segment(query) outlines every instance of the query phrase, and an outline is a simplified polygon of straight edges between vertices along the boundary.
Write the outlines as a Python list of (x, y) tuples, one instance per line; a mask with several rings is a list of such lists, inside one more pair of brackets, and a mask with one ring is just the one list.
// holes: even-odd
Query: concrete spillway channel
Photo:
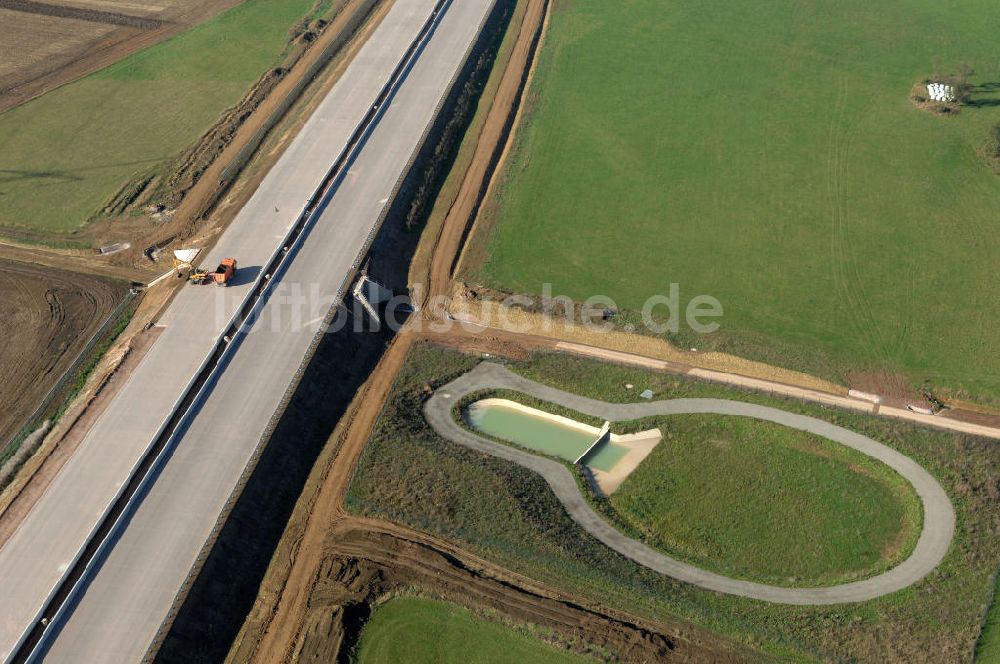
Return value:
[[(426, 19), (357, 129), (292, 228), (283, 235), (271, 259), (262, 263), (259, 273), (175, 408), (126, 478), (71, 564), (67, 565), (33, 621), (26, 619), (16, 643), (2, 642), (8, 660), (44, 654), (47, 660), (85, 661), (99, 656), (122, 661), (140, 658), (172, 600), (233, 487), (260, 442), (260, 436), (318, 331), (283, 320), (276, 292), (281, 285), (315, 283), (329, 296), (325, 303), (308, 304), (322, 319), (343, 293), (383, 218), (385, 207), (399, 184), (493, 5), (492, 1), (452, 2), (397, 2), (389, 14), (408, 4), (424, 6)], [(18, 567), (11, 556), (17, 547), (0, 552), (0, 572)], [(255, 321), (272, 313), (281, 323), (276, 330), (265, 330)], [(22, 606), (32, 607), (32, 583), (24, 583)], [(27, 519), (20, 530), (28, 533), (35, 525)], [(19, 597), (9, 596), (2, 601), (13, 606)], [(47, 617), (48, 630), (37, 621)]]

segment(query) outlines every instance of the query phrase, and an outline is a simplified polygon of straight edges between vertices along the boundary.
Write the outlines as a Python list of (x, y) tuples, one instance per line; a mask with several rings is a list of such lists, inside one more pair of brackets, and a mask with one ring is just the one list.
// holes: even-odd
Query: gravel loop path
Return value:
[[(948, 551), (955, 528), (955, 514), (949, 498), (938, 482), (912, 459), (870, 438), (818, 419), (756, 404), (720, 399), (681, 399), (628, 404), (614, 404), (582, 397), (523, 378), (495, 363), (486, 362), (437, 390), (424, 406), (426, 420), (439, 434), (456, 443), (515, 463), (538, 473), (545, 479), (572, 519), (591, 535), (620, 554), (657, 572), (708, 590), (770, 602), (800, 605), (825, 605), (864, 601), (892, 593), (914, 584), (936, 568)], [(924, 520), (922, 532), (910, 557), (897, 566), (879, 575), (860, 581), (834, 586), (810, 588), (787, 588), (731, 578), (701, 569), (663, 554), (619, 532), (594, 511), (581, 493), (571, 472), (561, 463), (487, 440), (463, 428), (452, 418), (452, 409), (465, 395), (485, 389), (511, 389), (589, 415), (612, 421), (627, 421), (650, 416), (681, 414), (714, 414), (744, 416), (773, 422), (819, 435), (857, 450), (890, 466), (911, 483), (922, 502)]]

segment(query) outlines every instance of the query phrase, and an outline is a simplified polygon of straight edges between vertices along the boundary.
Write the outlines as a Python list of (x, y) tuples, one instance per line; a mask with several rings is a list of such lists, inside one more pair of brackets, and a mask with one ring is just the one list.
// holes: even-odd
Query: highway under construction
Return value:
[[(361, 261), (493, 7), (493, 1), (398, 0), (206, 259), (209, 266), (234, 255), (240, 266), (227, 288), (184, 287), (158, 323), (163, 329), (153, 347), (40, 500), (0, 551), (0, 574), (6, 581), (0, 637), (0, 656), (6, 661), (134, 661), (143, 658), (169, 619), (171, 608), (259, 449), (276, 411), (294, 384), (331, 311), (348, 291)], [(315, 294), (290, 307), (292, 291)]]

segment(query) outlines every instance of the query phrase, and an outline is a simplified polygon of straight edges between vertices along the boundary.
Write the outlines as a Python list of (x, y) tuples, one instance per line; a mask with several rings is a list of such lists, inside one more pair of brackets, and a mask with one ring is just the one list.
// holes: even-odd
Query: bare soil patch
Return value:
[(115, 26), (68, 18), (60, 20), (45, 16), (14, 11), (0, 4), (0, 36), (5, 46), (3, 54), (0, 58), (0, 109), (4, 110), (13, 105), (7, 92), (21, 83), (41, 75), (53, 67), (53, 60), (66, 59), (67, 53), (81, 53), (89, 47), (109, 38), (116, 30)]
[(57, 4), (52, 4), (23, 0), (4, 0), (0, 5), (0, 42), (6, 46), (0, 55), (0, 113), (47, 91), (109, 65), (137, 51), (161, 41), (238, 4), (241, 0), (160, 0), (155, 4), (81, 0)]
[(156, 19), (124, 13), (90, 8), (75, 7), (70, 5), (60, 5), (37, 2), (33, 0), (0, 0), (0, 7), (14, 11), (45, 16), (76, 19), (84, 21), (136, 28), (142, 30), (152, 30), (162, 26), (162, 22)]
[(450, 198), (444, 197), (435, 204), (448, 210), (436, 225), (433, 213), (426, 232), (429, 237), (418, 250), (411, 273), (411, 283), (429, 284), (427, 296), (449, 295), (451, 291), (451, 279), (456, 269), (463, 245), (497, 168), (514, 125), (542, 33), (548, 3), (544, 0), (532, 0), (526, 5), (520, 25), (511, 27), (517, 30), (517, 38), (506, 62), (502, 78), (493, 94), (489, 109), (467, 163), (459, 165), (466, 169), (459, 188)]
[(331, 534), (337, 554), (327, 558), (317, 574), (312, 599), (299, 639), (298, 653), (307, 658), (345, 661), (371, 608), (371, 602), (395, 593), (416, 589), (512, 624), (530, 625), (550, 634), (549, 641), (578, 653), (606, 652), (613, 661), (736, 662), (750, 659), (746, 653), (721, 641), (707, 644), (697, 630), (674, 624), (645, 622), (629, 616), (606, 613), (541, 587), (521, 586), (516, 579), (451, 546), (411, 530), (383, 522), (346, 518), (336, 524)]
[(846, 382), (850, 388), (873, 394), (879, 395), (886, 404), (904, 407), (906, 403), (910, 403), (929, 406), (920, 392), (913, 387), (905, 377), (897, 373), (886, 370), (854, 372), (846, 374)]
[(0, 414), (0, 441), (6, 442), (20, 427), (24, 418), (33, 411), (39, 401), (72, 362), (107, 316), (121, 300), (128, 288), (128, 283), (24, 263), (0, 260), (0, 291), (5, 295), (0, 301), (0, 334), (6, 340), (0, 349), (0, 403), (5, 404)]

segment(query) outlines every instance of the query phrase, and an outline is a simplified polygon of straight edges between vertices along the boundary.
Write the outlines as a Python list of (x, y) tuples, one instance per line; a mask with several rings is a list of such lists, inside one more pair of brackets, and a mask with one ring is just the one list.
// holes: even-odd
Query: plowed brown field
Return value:
[(0, 345), (0, 405), (0, 444), (5, 444), (86, 344), (108, 315), (121, 300), (128, 287), (127, 283), (25, 263), (0, 261), (0, 335), (3, 341)]

